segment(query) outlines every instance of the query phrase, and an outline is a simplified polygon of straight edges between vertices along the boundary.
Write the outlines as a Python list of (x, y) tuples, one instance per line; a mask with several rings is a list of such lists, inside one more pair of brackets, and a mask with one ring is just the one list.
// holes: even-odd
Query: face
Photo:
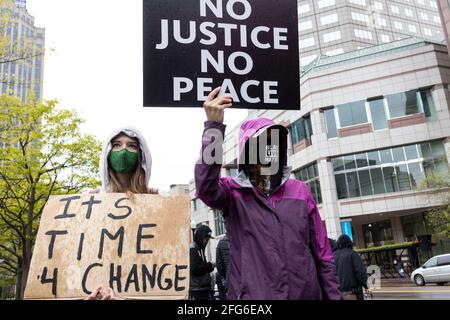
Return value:
[(124, 134), (121, 134), (112, 139), (111, 144), (112, 142), (112, 151), (120, 151), (124, 149), (126, 149), (131, 152), (137, 153), (139, 150), (139, 144), (137, 139), (135, 138), (131, 138)]

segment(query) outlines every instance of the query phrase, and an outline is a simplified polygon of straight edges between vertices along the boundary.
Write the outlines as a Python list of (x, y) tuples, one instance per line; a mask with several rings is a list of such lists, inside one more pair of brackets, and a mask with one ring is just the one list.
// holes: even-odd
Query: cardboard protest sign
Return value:
[(143, 0), (144, 64), (144, 107), (200, 107), (210, 91), (217, 86), (222, 86), (220, 95), (229, 94), (233, 99), (233, 108), (300, 110), (300, 104), (298, 28), (297, 0)]
[(189, 212), (189, 198), (184, 196), (174, 197), (165, 197), (157, 195), (134, 195), (133, 199), (129, 199), (126, 194), (90, 194), (84, 195), (54, 196), (50, 198), (44, 209), (40, 224), (25, 292), (25, 299), (69, 299), (84, 298), (99, 286), (113, 288), (117, 295), (126, 298), (182, 299), (187, 297), (189, 286), (189, 239), (190, 235)]

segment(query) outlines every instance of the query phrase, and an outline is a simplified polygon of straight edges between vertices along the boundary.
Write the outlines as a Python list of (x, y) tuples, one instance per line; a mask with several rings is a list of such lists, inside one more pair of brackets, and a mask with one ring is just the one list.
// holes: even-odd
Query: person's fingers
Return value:
[(113, 289), (112, 288), (108, 288), (110, 297), (113, 298), (115, 297), (115, 293)]
[(100, 290), (101, 290), (101, 287), (99, 287), (95, 289), (86, 299), (87, 300), (96, 300), (97, 296), (98, 295)]
[(112, 297), (108, 294), (104, 296), (101, 300), (110, 300), (111, 298)]
[(222, 110), (228, 108), (232, 107), (232, 103), (225, 103), (227, 104), (222, 104), (221, 107)]
[(212, 101), (214, 98), (219, 92), (221, 88), (222, 87), (218, 87), (216, 88), (210, 92), (206, 100), (207, 101)]
[(230, 96), (219, 96), (215, 98), (214, 101), (214, 102), (219, 103), (222, 101), (230, 101), (230, 102), (232, 101), (232, 97)]

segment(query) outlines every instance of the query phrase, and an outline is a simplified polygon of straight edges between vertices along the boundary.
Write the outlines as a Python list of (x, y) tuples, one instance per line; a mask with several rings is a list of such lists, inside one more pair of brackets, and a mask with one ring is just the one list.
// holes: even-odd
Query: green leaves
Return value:
[(99, 184), (98, 166), (101, 149), (101, 144), (94, 136), (81, 134), (80, 125), (84, 122), (75, 112), (59, 108), (56, 101), (40, 101), (32, 99), (23, 104), (19, 98), (4, 95), (0, 97), (0, 259), (5, 260), (0, 266), (0, 271), (16, 274), (22, 272), (27, 273), (28, 265), (31, 260), (31, 249), (34, 243), (42, 210), (50, 195), (79, 193), (87, 189), (96, 188)]

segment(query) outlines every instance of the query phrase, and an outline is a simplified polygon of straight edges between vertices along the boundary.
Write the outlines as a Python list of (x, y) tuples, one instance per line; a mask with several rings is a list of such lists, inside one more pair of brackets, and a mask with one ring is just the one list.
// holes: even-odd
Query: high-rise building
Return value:
[(299, 26), (299, 43), (301, 55), (300, 64), (305, 66), (320, 55), (326, 55), (330, 56), (353, 51), (366, 47), (394, 41), (411, 36), (438, 41), (442, 41), (444, 37), (437, 1), (433, 0), (298, 0)]
[(1, 57), (0, 73), (2, 80), (0, 86), (0, 92), (16, 96), (25, 101), (31, 92), (37, 99), (42, 98), (43, 94), (44, 51), (45, 49), (45, 29), (36, 27), (34, 23), (34, 17), (27, 12), (25, 0), (16, 1), (11, 11), (10, 24), (3, 29), (4, 35), (8, 37), (11, 45), (10, 50), (6, 52), (4, 57)]
[(439, 0), (438, 2), (440, 10), (441, 18), (442, 21), (445, 38), (448, 48), (450, 48), (450, 2), (447, 0)]
[(16, 6), (19, 8), (24, 8), (25, 10), (26, 6), (26, 0), (16, 0), (14, 1)]

